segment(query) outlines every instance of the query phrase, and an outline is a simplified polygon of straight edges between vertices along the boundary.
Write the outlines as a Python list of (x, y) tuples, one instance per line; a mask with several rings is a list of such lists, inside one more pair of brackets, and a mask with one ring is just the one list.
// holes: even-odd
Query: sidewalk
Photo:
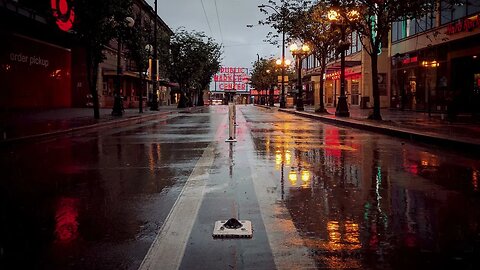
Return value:
[(162, 115), (194, 109), (195, 108), (177, 109), (176, 106), (160, 106), (158, 111), (150, 111), (147, 107), (141, 115), (137, 109), (125, 109), (124, 115), (120, 117), (111, 116), (111, 108), (100, 109), (100, 119), (94, 119), (93, 114), (93, 108), (69, 108), (40, 110), (26, 110), (6, 112), (0, 112), (0, 143), (5, 143), (57, 135), (75, 132), (77, 131), (108, 126), (144, 121), (155, 118)]
[(313, 106), (306, 106), (304, 112), (299, 112), (294, 109), (278, 109), (278, 103), (274, 109), (315, 119), (329, 123), (342, 125), (381, 133), (417, 141), (436, 144), (459, 150), (475, 153), (480, 150), (480, 122), (474, 121), (471, 117), (459, 118), (459, 121), (450, 122), (443, 118), (441, 114), (432, 114), (428, 117), (428, 113), (408, 111), (402, 111), (385, 108), (381, 108), (382, 121), (371, 120), (367, 119), (372, 109), (350, 108), (350, 117), (335, 117), (335, 108), (327, 108), (328, 114), (315, 113)]

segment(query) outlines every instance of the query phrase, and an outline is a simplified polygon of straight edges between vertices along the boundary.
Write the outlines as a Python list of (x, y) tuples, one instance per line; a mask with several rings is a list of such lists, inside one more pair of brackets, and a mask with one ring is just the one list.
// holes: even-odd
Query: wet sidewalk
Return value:
[(408, 139), (429, 143), (433, 143), (455, 149), (466, 150), (473, 152), (480, 150), (480, 122), (475, 120), (469, 116), (461, 116), (455, 121), (451, 122), (446, 119), (445, 115), (439, 114), (431, 114), (429, 117), (428, 113), (396, 110), (385, 108), (381, 110), (382, 121), (370, 120), (366, 118), (371, 113), (371, 109), (350, 108), (350, 117), (335, 117), (335, 108), (327, 108), (328, 114), (315, 113), (313, 106), (306, 106), (304, 112), (299, 112), (294, 109), (279, 109), (278, 106), (274, 109), (319, 120), (330, 123), (343, 125), (361, 129), (373, 131)]
[(158, 111), (151, 111), (147, 108), (143, 113), (139, 113), (138, 108), (132, 109), (125, 109), (123, 117), (116, 117), (111, 115), (112, 108), (100, 109), (100, 119), (94, 119), (93, 112), (93, 108), (68, 108), (40, 110), (24, 110), (18, 111), (0, 112), (0, 142), (4, 143), (8, 142), (25, 140), (29, 139), (68, 133), (91, 128), (98, 128), (111, 125), (138, 121), (142, 121), (155, 118), (161, 115), (179, 112), (186, 109), (177, 109), (176, 106), (161, 106)]
[[(405, 138), (431, 143), (435, 143), (454, 148), (458, 146), (473, 151), (480, 150), (480, 122), (474, 120), (470, 117), (460, 117), (454, 122), (447, 121), (443, 115), (418, 112), (381, 109), (382, 121), (368, 120), (367, 117), (372, 110), (368, 109), (350, 108), (351, 117), (335, 117), (335, 108), (327, 108), (328, 114), (315, 113), (313, 106), (306, 106), (304, 112), (299, 112), (294, 109), (279, 109), (277, 103), (274, 109), (316, 119), (335, 124), (339, 124)], [(178, 109), (174, 106), (161, 106), (158, 111), (151, 111), (147, 109), (140, 114), (137, 109), (126, 109), (122, 117), (111, 116), (111, 108), (100, 109), (100, 119), (93, 119), (93, 108), (72, 108), (30, 111), (0, 112), (0, 142), (9, 142), (69, 133), (90, 128), (96, 128), (118, 124), (125, 124), (153, 119), (161, 115), (180, 112), (197, 108)]]

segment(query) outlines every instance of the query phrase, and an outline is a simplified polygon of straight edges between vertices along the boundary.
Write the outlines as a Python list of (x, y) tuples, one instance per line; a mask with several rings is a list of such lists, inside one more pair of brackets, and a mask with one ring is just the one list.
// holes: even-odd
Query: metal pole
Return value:
[(302, 68), (302, 56), (301, 54), (297, 54), (297, 71), (298, 69), (297, 76), (297, 91), (298, 89), (297, 105), (296, 110), (299, 111), (304, 111), (302, 84), (301, 70)]
[(282, 58), (281, 77), (282, 75), (281, 82), (281, 91), (280, 104), (280, 108), (286, 108), (285, 97), (285, 53), (285, 30), (283, 26), (282, 37)]
[(121, 30), (117, 29), (118, 33), (117, 42), (117, 69), (115, 81), (114, 98), (114, 102), (112, 110), (111, 115), (116, 116), (122, 116), (123, 114), (123, 109), (120, 90), (121, 86), (121, 75), (122, 71), (121, 62), (121, 36), (120, 31)]
[(337, 116), (344, 117), (349, 117), (350, 115), (347, 102), (347, 98), (345, 95), (345, 50), (344, 46), (345, 42), (345, 26), (342, 22), (341, 27), (341, 43), (342, 41), (341, 48), (341, 63), (340, 84), (340, 95), (338, 101), (338, 105), (336, 109), (335, 115)]
[(158, 111), (158, 104), (157, 89), (158, 81), (157, 72), (158, 74), (157, 65), (158, 58), (157, 51), (157, 0), (155, 0), (154, 3), (154, 32), (153, 49), (153, 53), (152, 74), (152, 81), (153, 79), (152, 86), (153, 87), (152, 100), (150, 110)]

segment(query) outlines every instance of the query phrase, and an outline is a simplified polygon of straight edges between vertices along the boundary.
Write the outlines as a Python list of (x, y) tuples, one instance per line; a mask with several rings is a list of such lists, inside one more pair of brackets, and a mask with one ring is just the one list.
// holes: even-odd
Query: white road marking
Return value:
[[(274, 182), (281, 180), (273, 178), (257, 160), (254, 156), (255, 149), (247, 150), (250, 169), (255, 192), (258, 201), (261, 214), (276, 267), (276, 269), (316, 269), (316, 265), (307, 248), (302, 238), (298, 233), (292, 220), (292, 218), (285, 206), (277, 202), (278, 193), (268, 191), (274, 189), (280, 185)], [(253, 147), (253, 142), (250, 136), (246, 136), (246, 146)], [(242, 114), (238, 114), (242, 120), (242, 125), (246, 125), (245, 120)], [(252, 163), (255, 159), (255, 164)]]
[(140, 270), (155, 269), (178, 269), (181, 263), (189, 237), (198, 213), (204, 194), (205, 185), (209, 177), (208, 171), (212, 166), (214, 159), (214, 147), (211, 143), (206, 149), (197, 163), (165, 221), (142, 263), (139, 268)]

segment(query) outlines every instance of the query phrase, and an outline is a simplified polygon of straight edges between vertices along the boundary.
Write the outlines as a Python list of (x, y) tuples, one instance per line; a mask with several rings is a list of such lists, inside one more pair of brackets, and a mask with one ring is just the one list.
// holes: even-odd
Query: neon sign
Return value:
[(449, 25), (446, 32), (447, 35), (451, 35), (462, 32), (470, 32), (474, 30), (475, 29), (480, 27), (480, 15), (475, 15), (477, 16), (469, 17), (471, 18), (462, 19)]
[(73, 21), (74, 23), (75, 16), (71, 2), (72, 1), (64, 0), (51, 0), (51, 6), (53, 15), (56, 19), (56, 23), (61, 30), (66, 32), (70, 30), (73, 26)]
[(221, 67), (219, 73), (215, 74), (213, 79), (215, 83), (215, 90), (217, 90), (217, 83), (219, 91), (248, 91), (248, 85), (249, 77), (247, 68), (239, 67)]

